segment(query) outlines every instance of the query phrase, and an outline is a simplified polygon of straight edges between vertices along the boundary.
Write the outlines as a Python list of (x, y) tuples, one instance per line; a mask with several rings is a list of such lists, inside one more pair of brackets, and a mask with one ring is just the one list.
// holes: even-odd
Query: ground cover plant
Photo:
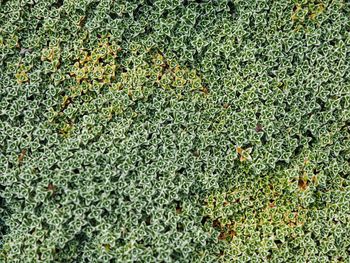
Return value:
[(1, 0), (0, 5), (0, 262), (320, 262), (350, 262), (350, 248), (350, 2), (344, 0), (77, 0)]

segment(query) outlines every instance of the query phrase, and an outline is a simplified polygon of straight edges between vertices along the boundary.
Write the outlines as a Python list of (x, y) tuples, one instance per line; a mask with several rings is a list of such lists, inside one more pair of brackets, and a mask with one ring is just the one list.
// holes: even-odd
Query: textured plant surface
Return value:
[(101, 0), (2, 0), (0, 4), (0, 262), (309, 262), (350, 262), (350, 2), (345, 0)]

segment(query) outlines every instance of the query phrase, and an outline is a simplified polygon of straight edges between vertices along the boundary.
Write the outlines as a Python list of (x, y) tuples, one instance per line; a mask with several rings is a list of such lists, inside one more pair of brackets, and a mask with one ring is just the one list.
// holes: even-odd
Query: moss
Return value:
[(319, 22), (317, 20), (318, 16), (325, 12), (326, 8), (326, 6), (322, 1), (316, 0), (309, 0), (305, 1), (300, 1), (296, 3), (293, 9), (291, 17), (293, 23), (296, 27), (296, 30), (300, 29), (305, 27), (307, 23), (315, 23)]
[[(145, 100), (160, 89), (165, 92), (169, 92), (173, 94), (178, 98), (189, 95), (193, 92), (204, 94), (208, 94), (208, 89), (204, 86), (201, 78), (195, 70), (180, 66), (175, 61), (167, 59), (162, 52), (151, 49), (145, 49), (148, 51), (143, 55), (139, 55), (136, 50), (129, 59), (139, 61), (139, 64), (133, 65), (129, 69), (125, 65), (127, 62), (127, 58), (121, 54), (122, 48), (108, 36), (101, 37), (95, 49), (90, 50), (83, 48), (79, 50), (72, 64), (69, 74), (74, 81), (63, 97), (54, 122), (60, 134), (66, 137), (71, 133), (73, 125), (80, 121), (79, 113), (83, 105), (88, 105), (98, 97), (105, 96), (110, 92), (115, 93), (121, 92), (128, 95), (130, 101)], [(120, 102), (116, 101), (110, 101), (113, 106), (105, 107), (99, 107), (99, 113), (105, 114), (104, 119), (110, 120), (116, 115), (125, 113), (127, 107)], [(42, 59), (52, 61), (59, 50), (52, 48), (43, 52)], [(77, 113), (73, 116), (66, 114), (68, 106)], [(132, 112), (132, 116), (136, 117), (138, 115)], [(91, 113), (84, 111), (84, 115)]]
[(272, 1), (171, 1), (113, 1), (70, 0), (36, 1), (4, 0), (0, 6), (0, 169), (3, 173), (0, 189), (0, 260), (6, 262), (218, 262), (314, 262), (343, 261), (348, 258), (349, 242), (349, 150), (348, 45), (349, 5), (344, 1), (316, 0)]
[(304, 197), (303, 191), (309, 191), (306, 189), (299, 189), (298, 184), (295, 180), (289, 180), (284, 176), (280, 175), (279, 179), (273, 179), (257, 178), (254, 182), (250, 182), (224, 192), (214, 193), (207, 197), (204, 209), (204, 216), (207, 216), (212, 227), (218, 231), (217, 239), (223, 241), (228, 242), (227, 247), (226, 254), (236, 253), (238, 251), (247, 253), (246, 248), (253, 245), (256, 248), (272, 241), (271, 245), (267, 245), (268, 249), (275, 249), (278, 242), (289, 242), (295, 238), (304, 234), (302, 230), (303, 226), (307, 221), (308, 208), (303, 206), (301, 201)]
[(29, 77), (28, 73), (31, 68), (30, 66), (26, 66), (22, 64), (18, 67), (18, 70), (16, 74), (15, 73), (15, 77), (16, 79), (18, 84), (21, 84), (29, 82)]

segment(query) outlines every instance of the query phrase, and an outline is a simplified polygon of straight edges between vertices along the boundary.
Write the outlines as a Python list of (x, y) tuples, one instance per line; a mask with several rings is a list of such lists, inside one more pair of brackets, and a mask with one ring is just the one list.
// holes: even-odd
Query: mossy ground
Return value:
[(138, 1), (102, 0), (26, 1), (9, 0), (0, 2), (0, 172), (0, 261), (9, 262), (316, 262), (348, 262), (350, 238), (349, 209), (350, 140), (349, 31), (350, 6), (345, 0), (329, 1), (307, 0), (299, 1), (241, 0), (197, 1), (150, 0)]

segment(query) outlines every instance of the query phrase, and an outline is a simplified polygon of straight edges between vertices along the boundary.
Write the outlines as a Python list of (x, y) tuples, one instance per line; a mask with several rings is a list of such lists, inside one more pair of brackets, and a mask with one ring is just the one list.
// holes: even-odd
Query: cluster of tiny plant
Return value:
[(331, 3), (326, 3), (322, 1), (314, 0), (304, 0), (300, 1), (297, 1), (294, 8), (293, 9), (292, 15), (291, 17), (293, 22), (298, 25), (297, 29), (303, 28), (308, 22), (315, 23), (317, 23), (317, 20), (322, 13), (326, 11), (326, 5), (330, 4)]
[(350, 4), (344, 0), (260, 0), (48, 0), (42, 1), (0, 0), (0, 262), (314, 262), (347, 262), (350, 257), (350, 205), (349, 201), (350, 147)]
[[(128, 104), (133, 104), (140, 100), (145, 101), (149, 100), (155, 92), (163, 92), (171, 94), (179, 100), (187, 94), (194, 93), (205, 95), (208, 91), (197, 72), (186, 67), (182, 67), (171, 60), (166, 59), (161, 52), (149, 49), (141, 56), (134, 51), (129, 60), (137, 60), (139, 64), (133, 64), (127, 67), (122, 64), (123, 59), (122, 55), (117, 56), (123, 48), (114, 42), (110, 43), (110, 37), (108, 36), (102, 36), (98, 43), (98, 47), (90, 51), (82, 48), (77, 52), (77, 57), (72, 60), (72, 69), (68, 74), (73, 80), (72, 86), (67, 85), (69, 88), (63, 91), (62, 101), (58, 108), (53, 110), (53, 114), (50, 120), (56, 127), (59, 133), (65, 137), (70, 136), (75, 126), (79, 126), (79, 121), (91, 113), (99, 114), (98, 119), (109, 121), (116, 115), (128, 114), (130, 111), (135, 118), (139, 114), (126, 106)], [(99, 109), (91, 112), (86, 109), (92, 109), (100, 99), (102, 99), (106, 102)], [(128, 102), (124, 103), (116, 97), (123, 96)], [(48, 51), (49, 56), (53, 56), (53, 51)]]

